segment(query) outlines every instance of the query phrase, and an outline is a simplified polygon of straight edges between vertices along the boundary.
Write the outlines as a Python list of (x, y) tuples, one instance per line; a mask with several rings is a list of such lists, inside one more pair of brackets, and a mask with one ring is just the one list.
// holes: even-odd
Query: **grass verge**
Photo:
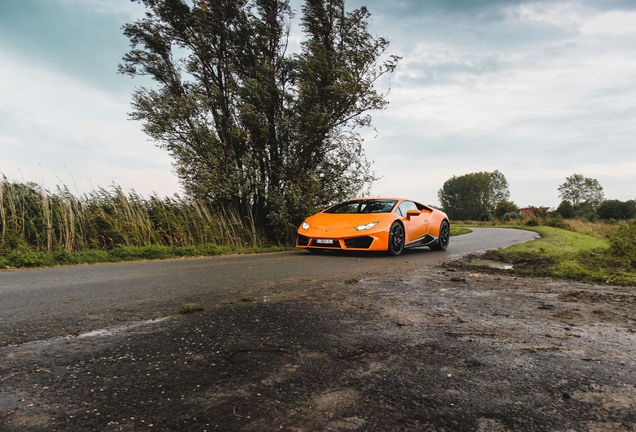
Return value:
[(65, 250), (49, 253), (25, 250), (16, 250), (3, 257), (0, 257), (0, 269), (47, 267), (63, 265), (72, 265), (132, 261), (166, 259), (185, 257), (216, 256), (217, 255), (276, 252), (296, 249), (295, 248), (274, 246), (270, 247), (242, 247), (230, 245), (203, 244), (196, 246), (173, 247), (156, 245), (136, 247), (132, 246), (118, 248), (110, 250), (90, 250), (71, 253)]
[(630, 230), (630, 224), (626, 223), (618, 228), (616, 232), (604, 238), (600, 238), (590, 235), (557, 228), (542, 226), (530, 228), (526, 226), (510, 226), (510, 227), (527, 229), (541, 233), (541, 238), (533, 241), (512, 246), (505, 249), (492, 251), (487, 254), (487, 258), (513, 264), (513, 272), (518, 274), (538, 276), (549, 276), (582, 281), (620, 285), (636, 285), (636, 262), (620, 246), (631, 239), (630, 234), (624, 232)]
[(451, 227), (450, 230), (450, 235), (453, 236), (457, 236), (467, 234), (473, 231), (470, 230), (470, 229), (462, 227)]

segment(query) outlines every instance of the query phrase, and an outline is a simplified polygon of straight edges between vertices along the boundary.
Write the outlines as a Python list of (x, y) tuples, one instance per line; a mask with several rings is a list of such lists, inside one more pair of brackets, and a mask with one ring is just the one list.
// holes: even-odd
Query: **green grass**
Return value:
[(547, 227), (543, 226), (530, 228), (521, 226), (514, 227), (531, 230), (541, 234), (541, 238), (530, 242), (518, 244), (505, 249), (509, 254), (533, 252), (540, 251), (543, 256), (558, 256), (567, 255), (579, 252), (583, 250), (599, 249), (605, 249), (609, 246), (607, 240), (600, 239), (587, 235), (556, 228)]
[(205, 309), (204, 307), (198, 304), (190, 303), (188, 303), (177, 310), (178, 315), (179, 314), (187, 314), (202, 311), (206, 310)]
[(473, 231), (470, 230), (470, 229), (462, 227), (451, 227), (450, 230), (450, 235), (453, 236), (457, 236), (467, 234)]
[(557, 277), (574, 280), (622, 285), (636, 285), (636, 268), (631, 260), (625, 258), (624, 254), (617, 254), (615, 245), (618, 237), (623, 241), (626, 236), (609, 237), (602, 239), (593, 236), (562, 229), (543, 226), (529, 228), (524, 226), (515, 227), (535, 231), (541, 234), (541, 238), (533, 241), (512, 246), (506, 249), (493, 251), (488, 254), (489, 258), (514, 264), (513, 272), (525, 275)]
[(133, 261), (167, 259), (187, 257), (211, 256), (232, 254), (261, 253), (276, 252), (295, 249), (296, 248), (275, 246), (269, 247), (242, 247), (231, 245), (201, 244), (201, 245), (184, 247), (155, 245), (138, 247), (131, 246), (108, 250), (90, 250), (71, 253), (65, 250), (49, 253), (26, 250), (16, 250), (3, 257), (0, 257), (0, 269), (47, 267), (63, 265), (70, 265)]

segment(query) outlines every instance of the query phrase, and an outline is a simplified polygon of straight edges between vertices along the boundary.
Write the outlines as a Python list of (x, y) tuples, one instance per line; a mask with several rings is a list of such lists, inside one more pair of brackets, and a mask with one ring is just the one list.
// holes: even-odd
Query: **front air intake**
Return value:
[(297, 239), (297, 244), (300, 246), (308, 246), (310, 241), (310, 240), (308, 237), (298, 234)]
[(371, 245), (374, 239), (368, 236), (358, 237), (344, 240), (346, 248), (353, 248), (368, 249)]

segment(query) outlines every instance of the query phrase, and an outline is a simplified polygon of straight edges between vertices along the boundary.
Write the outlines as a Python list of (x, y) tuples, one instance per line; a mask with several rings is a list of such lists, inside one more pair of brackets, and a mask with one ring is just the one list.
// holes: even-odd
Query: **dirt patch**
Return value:
[(617, 288), (546, 279), (511, 277), (499, 274), (434, 269), (407, 274), (387, 274), (359, 279), (358, 283), (310, 281), (305, 289), (267, 299), (218, 306), (204, 312), (177, 317), (142, 328), (89, 338), (72, 338), (0, 348), (0, 429), (10, 431), (106, 431), (110, 430), (221, 431), (383, 431), (387, 430), (486, 431), (581, 430), (636, 431), (636, 317), (633, 306), (634, 288)]
[(636, 296), (632, 295), (604, 293), (581, 291), (572, 291), (570, 292), (566, 292), (559, 295), (559, 299), (563, 301), (570, 302), (602, 303), (615, 304), (616, 301), (626, 305), (632, 305), (636, 304)]

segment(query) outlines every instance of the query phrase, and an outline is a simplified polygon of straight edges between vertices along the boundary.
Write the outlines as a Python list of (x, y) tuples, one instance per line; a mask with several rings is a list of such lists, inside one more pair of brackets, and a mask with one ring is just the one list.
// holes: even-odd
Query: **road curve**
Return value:
[(434, 266), (461, 255), (506, 247), (536, 238), (536, 232), (496, 228), (474, 228), (472, 233), (452, 238), (448, 250), (444, 252), (435, 252), (425, 248), (407, 250), (398, 258), (379, 253), (351, 253), (337, 252), (311, 256), (306, 251), (266, 254), (110, 264), (13, 271), (0, 271), (0, 346), (108, 327), (117, 324), (166, 316), (183, 304), (194, 302), (212, 306), (222, 302), (279, 293), (282, 287), (293, 290), (304, 282), (323, 283), (389, 272), (397, 274)]

